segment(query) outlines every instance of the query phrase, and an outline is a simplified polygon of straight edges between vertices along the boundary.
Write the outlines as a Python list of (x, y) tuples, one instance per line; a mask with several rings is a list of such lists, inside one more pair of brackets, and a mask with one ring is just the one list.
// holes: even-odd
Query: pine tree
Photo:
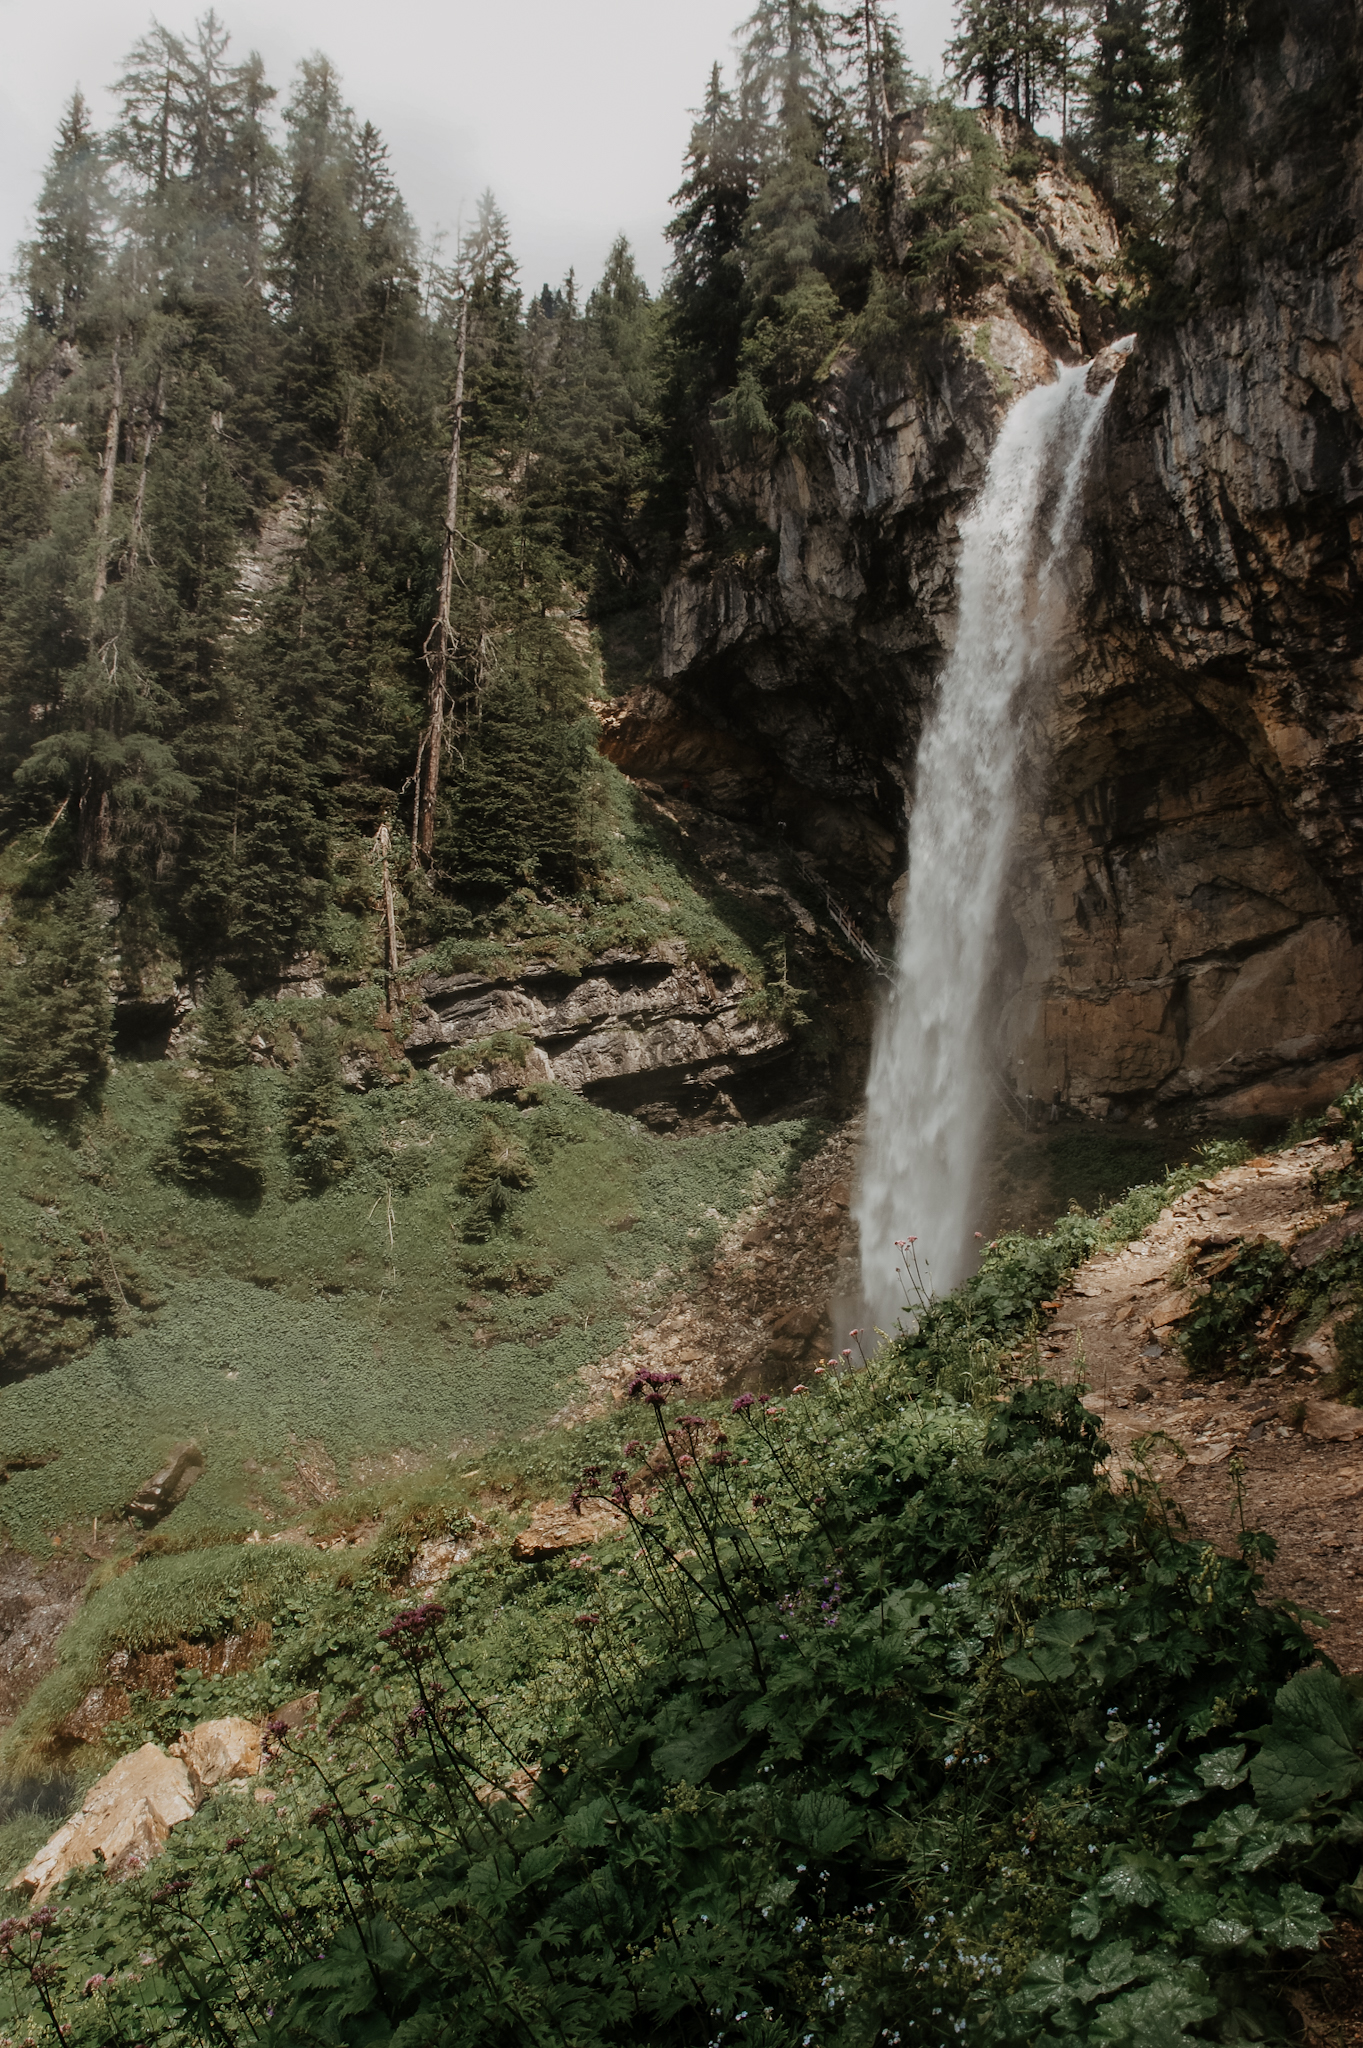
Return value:
[(1058, 104), (1067, 87), (1069, 52), (1055, 0), (963, 0), (955, 17), (957, 33), (945, 54), (957, 83), (967, 90), (977, 88), (981, 105), (985, 108), (1008, 107), (1021, 122), (1033, 127), (1046, 111)]
[(112, 1031), (112, 1014), (105, 961), (106, 932), (90, 877), (80, 876), (57, 898), (43, 918), (24, 933), (25, 959), (5, 976), (0, 1001), (0, 1087), (8, 1097), (68, 1113), (102, 1081), (108, 1070)]
[(1076, 146), (1081, 158), (1125, 218), (1139, 231), (1147, 229), (1161, 206), (1184, 129), (1183, 95), (1179, 80), (1176, 10), (1171, 0), (1094, 0), (1091, 17), (1091, 59), (1080, 84)]
[(334, 1028), (322, 1028), (308, 1038), (290, 1083), (287, 1114), (288, 1141), (298, 1179), (316, 1192), (345, 1176), (352, 1164), (348, 1128), (350, 1119), (341, 1112), (341, 1083), (338, 1035)]
[(37, 207), (35, 239), (21, 252), (23, 281), (33, 319), (41, 329), (64, 338), (74, 338), (83, 311), (95, 291), (108, 256), (113, 207), (104, 148), (93, 127), (85, 100), (77, 89), (63, 116)]
[(206, 983), (196, 1021), (200, 1071), (191, 1075), (184, 1086), (169, 1170), (190, 1185), (248, 1199), (259, 1195), (264, 1183), (263, 1147), (248, 1074), (243, 1012), (238, 988), (226, 970), (217, 967)]

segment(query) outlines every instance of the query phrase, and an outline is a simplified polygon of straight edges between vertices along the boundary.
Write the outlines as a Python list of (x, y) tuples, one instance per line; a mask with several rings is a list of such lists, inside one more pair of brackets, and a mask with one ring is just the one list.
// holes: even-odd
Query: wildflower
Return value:
[(586, 1631), (598, 1625), (600, 1621), (600, 1613), (585, 1611), (577, 1614), (573, 1617), (573, 1625)]
[(769, 1504), (769, 1497), (759, 1492), (755, 1492), (751, 1497), (752, 1504), (755, 1508), (764, 1506)]
[(324, 1804), (313, 1809), (309, 1815), (308, 1822), (309, 1826), (321, 1828), (326, 1826), (333, 1814), (333, 1809), (330, 1805)]
[(632, 1438), (622, 1447), (621, 1457), (630, 1458), (638, 1455), (642, 1448), (641, 1441)]
[(806, 1384), (801, 1383), (796, 1385), (792, 1390), (792, 1394), (800, 1395), (807, 1394), (809, 1390)]
[(232, 1852), (242, 1847), (246, 1841), (246, 1836), (234, 1836), (227, 1839), (224, 1846), (227, 1852)]
[(745, 1393), (737, 1397), (731, 1404), (731, 1413), (736, 1414), (746, 1413), (754, 1404), (754, 1397), (750, 1394)]
[(379, 1639), (393, 1641), (401, 1650), (420, 1640), (445, 1618), (446, 1609), (438, 1603), (430, 1602), (413, 1609), (403, 1610), (385, 1627), (379, 1631)]

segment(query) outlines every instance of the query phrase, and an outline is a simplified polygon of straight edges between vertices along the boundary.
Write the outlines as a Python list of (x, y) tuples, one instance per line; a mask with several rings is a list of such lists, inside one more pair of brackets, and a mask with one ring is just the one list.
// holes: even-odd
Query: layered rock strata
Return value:
[(428, 977), (422, 984), (422, 1001), (403, 1046), (408, 1058), (474, 1099), (550, 1079), (613, 1109), (665, 1126), (683, 1117), (698, 1120), (739, 1113), (732, 1098), (754, 1096), (754, 1075), (792, 1051), (792, 1034), (761, 1007), (747, 978), (734, 967), (707, 968), (688, 958), (684, 940), (661, 940), (644, 953), (613, 949), (574, 977), (537, 962), (519, 968), (514, 979), (468, 973)]

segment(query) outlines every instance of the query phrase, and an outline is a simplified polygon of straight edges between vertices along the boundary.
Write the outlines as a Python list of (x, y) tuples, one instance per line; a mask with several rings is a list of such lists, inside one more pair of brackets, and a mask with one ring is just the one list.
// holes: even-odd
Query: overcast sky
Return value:
[[(339, 68), (358, 118), (372, 120), (386, 135), (397, 180), (423, 234), (453, 225), (485, 186), (492, 187), (509, 218), (526, 287), (559, 281), (570, 265), (590, 284), (615, 234), (625, 232), (652, 284), (660, 280), (668, 252), (662, 234), (695, 107), (714, 59), (726, 60), (748, 0), (386, 0), (216, 0), (238, 58), (257, 47), (283, 97), (298, 59), (321, 47)], [(154, 11), (173, 31), (186, 32), (202, 7), (189, 0), (0, 0), (6, 60), (0, 84), (0, 247), (5, 272), (27, 230), (63, 102), (79, 83), (103, 125), (114, 112), (108, 86)], [(899, 11), (910, 61), (935, 78), (951, 26), (952, 0), (901, 0)]]

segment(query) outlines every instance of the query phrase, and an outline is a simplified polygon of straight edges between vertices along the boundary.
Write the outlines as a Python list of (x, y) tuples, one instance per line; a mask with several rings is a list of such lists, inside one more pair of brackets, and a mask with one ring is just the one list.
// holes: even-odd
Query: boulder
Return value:
[(1303, 1428), (1307, 1435), (1329, 1441), (1348, 1441), (1363, 1435), (1363, 1410), (1329, 1400), (1319, 1400), (1307, 1402)]
[(241, 1717), (232, 1716), (198, 1724), (182, 1734), (171, 1746), (170, 1756), (181, 1759), (187, 1770), (196, 1805), (214, 1788), (231, 1779), (243, 1780), (258, 1774), (262, 1766), (262, 1735), (259, 1725)]
[(35, 1902), (41, 1902), (71, 1870), (101, 1861), (110, 1869), (139, 1867), (160, 1852), (172, 1827), (193, 1814), (198, 1803), (185, 1762), (148, 1743), (125, 1757), (91, 1789), (79, 1814), (58, 1830), (13, 1882), (12, 1888), (26, 1891)]
[(167, 1464), (142, 1486), (128, 1507), (129, 1514), (144, 1527), (151, 1526), (165, 1517), (185, 1496), (204, 1468), (204, 1456), (196, 1444), (189, 1443), (176, 1446)]
[(598, 1502), (585, 1506), (579, 1515), (570, 1507), (543, 1501), (534, 1510), (529, 1525), (514, 1538), (511, 1547), (512, 1557), (521, 1562), (536, 1561), (570, 1550), (579, 1549), (607, 1536), (619, 1533), (626, 1526), (624, 1517), (608, 1505)]

